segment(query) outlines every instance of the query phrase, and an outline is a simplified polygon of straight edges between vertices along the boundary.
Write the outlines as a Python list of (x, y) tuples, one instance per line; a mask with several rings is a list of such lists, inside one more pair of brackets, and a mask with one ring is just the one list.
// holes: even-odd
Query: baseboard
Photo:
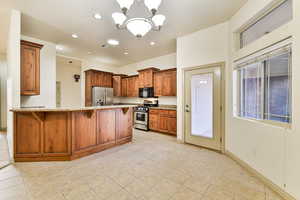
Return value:
[(296, 200), (296, 199), (274, 183), (259, 172), (253, 168), (245, 162), (232, 153), (226, 150), (225, 153), (226, 155), (232, 159), (249, 172), (255, 176), (271, 189), (279, 195), (286, 200)]

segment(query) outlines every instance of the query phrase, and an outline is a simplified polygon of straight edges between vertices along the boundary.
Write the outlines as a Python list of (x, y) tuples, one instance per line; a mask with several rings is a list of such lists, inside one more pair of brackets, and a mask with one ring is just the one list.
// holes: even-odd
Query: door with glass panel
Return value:
[(185, 72), (185, 138), (185, 142), (188, 143), (216, 150), (221, 150), (221, 84), (221, 67), (210, 67), (212, 68), (198, 69)]

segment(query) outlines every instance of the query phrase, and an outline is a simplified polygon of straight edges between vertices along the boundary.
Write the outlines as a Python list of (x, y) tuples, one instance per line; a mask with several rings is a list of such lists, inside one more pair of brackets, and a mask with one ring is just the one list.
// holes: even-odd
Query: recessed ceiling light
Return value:
[(78, 38), (78, 35), (76, 34), (72, 34), (73, 39), (74, 38)]
[(62, 51), (63, 49), (63, 47), (58, 45), (56, 46), (56, 50)]
[(125, 56), (126, 55), (130, 54), (128, 52), (124, 52)]
[(91, 52), (87, 52), (88, 55), (89, 53), (89, 55), (93, 53)]
[(103, 18), (102, 17), (99, 13), (95, 13), (97, 14), (94, 14), (94, 18), (99, 20)]
[(151, 43), (150, 41), (150, 45), (153, 46), (156, 44), (156, 43), (152, 41)]
[(120, 44), (121, 43), (117, 40), (113, 39), (109, 39), (108, 41), (107, 39), (107, 43), (113, 46), (116, 46)]

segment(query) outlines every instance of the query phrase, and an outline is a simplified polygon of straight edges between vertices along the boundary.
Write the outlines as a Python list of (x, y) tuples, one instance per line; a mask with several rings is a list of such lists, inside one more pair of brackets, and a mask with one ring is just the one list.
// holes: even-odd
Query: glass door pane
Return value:
[(208, 73), (204, 74), (193, 75), (191, 79), (191, 135), (195, 136), (199, 136), (209, 138), (213, 138), (213, 73)]

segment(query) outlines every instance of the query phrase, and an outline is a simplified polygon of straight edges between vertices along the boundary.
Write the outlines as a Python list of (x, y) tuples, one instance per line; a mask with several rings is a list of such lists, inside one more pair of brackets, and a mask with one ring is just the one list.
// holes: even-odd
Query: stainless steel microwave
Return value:
[(142, 98), (150, 98), (154, 97), (154, 89), (153, 87), (150, 87), (146, 88), (139, 88), (139, 97)]

